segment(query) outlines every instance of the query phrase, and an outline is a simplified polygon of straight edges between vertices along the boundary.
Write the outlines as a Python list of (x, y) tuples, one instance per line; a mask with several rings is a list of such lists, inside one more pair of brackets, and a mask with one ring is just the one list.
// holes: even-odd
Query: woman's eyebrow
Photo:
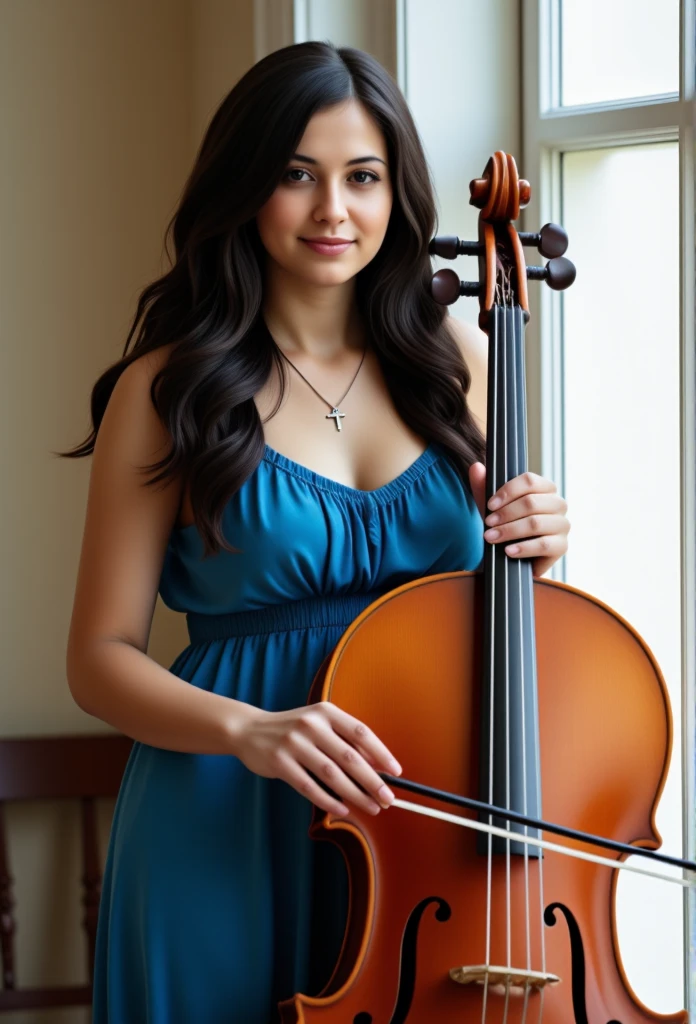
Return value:
[[(347, 161), (345, 166), (349, 166), (354, 164), (377, 161), (386, 166), (385, 161), (374, 155), (368, 155)], [(299, 160), (311, 164), (317, 165), (320, 162), (311, 157), (297, 153), (294, 153), (291, 159)]]

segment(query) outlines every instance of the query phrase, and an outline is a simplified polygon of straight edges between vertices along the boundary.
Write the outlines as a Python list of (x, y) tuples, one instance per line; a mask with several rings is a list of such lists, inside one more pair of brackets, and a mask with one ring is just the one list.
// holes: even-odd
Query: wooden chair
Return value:
[[(0, 1013), (27, 1009), (90, 1005), (92, 1001), (92, 986), (98, 911), (102, 880), (96, 828), (95, 798), (116, 796), (133, 741), (125, 736), (108, 734), (98, 735), (0, 739), (0, 961), (2, 965), (3, 986), (0, 992)], [(9, 871), (3, 816), (5, 801), (79, 799), (82, 805), (83, 925), (87, 934), (89, 984), (84, 985), (16, 990), (15, 982), (13, 879)]]

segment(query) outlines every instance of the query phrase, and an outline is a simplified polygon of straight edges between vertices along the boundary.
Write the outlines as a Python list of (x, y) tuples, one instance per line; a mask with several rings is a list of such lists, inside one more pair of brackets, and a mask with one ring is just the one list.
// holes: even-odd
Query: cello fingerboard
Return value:
[[(533, 585), (531, 560), (506, 556), (504, 545), (486, 544), (484, 555), (484, 610), (481, 689), (480, 800), (534, 817), (541, 818), (539, 735)], [(521, 307), (495, 305), (489, 323), (489, 360), (487, 432), (487, 500), (509, 480), (527, 471), (527, 433), (525, 387), (524, 319)], [(479, 836), (476, 846), (481, 854), (510, 852), (516, 855), (541, 856), (541, 850), (497, 837)], [(480, 820), (541, 839), (540, 832), (491, 815), (482, 815)]]

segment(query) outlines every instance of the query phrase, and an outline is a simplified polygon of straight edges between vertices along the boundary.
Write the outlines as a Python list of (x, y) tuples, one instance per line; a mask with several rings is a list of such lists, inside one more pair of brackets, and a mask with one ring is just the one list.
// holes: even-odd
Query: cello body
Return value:
[[(458, 985), (449, 975), (450, 968), (484, 963), (488, 862), (477, 852), (474, 832), (393, 808), (375, 818), (355, 811), (341, 819), (316, 810), (311, 836), (339, 844), (346, 860), (350, 882), (349, 924), (335, 973), (321, 997), (298, 996), (280, 1005), (283, 1024), (478, 1024), (482, 1019), (482, 985)], [(663, 676), (649, 649), (628, 623), (599, 600), (565, 583), (534, 580), (539, 708), (545, 816), (580, 829), (651, 847), (661, 844), (653, 819), (667, 771), (671, 741), (671, 716)], [(351, 624), (314, 680), (310, 700), (331, 700), (369, 725), (400, 758), (406, 776), (450, 792), (476, 795), (478, 774), (483, 573), (455, 572), (412, 581), (379, 598)], [(541, 933), (545, 938), (546, 966), (561, 982), (525, 995), (522, 986), (489, 987), (485, 1021), (496, 1024), (539, 1021), (542, 995), (544, 1024), (688, 1022), (686, 1011), (666, 1016), (653, 1013), (632, 994), (622, 967), (615, 926), (615, 892), (618, 870), (552, 854), (526, 863), (518, 857), (511, 862), (511, 919), (525, 922), (528, 892), (532, 964), (541, 965)], [(507, 862), (501, 857), (493, 861), (492, 883), (491, 962), (507, 965)], [(526, 966), (526, 926), (512, 929), (511, 964)], [(538, 881), (543, 862), (543, 893)]]

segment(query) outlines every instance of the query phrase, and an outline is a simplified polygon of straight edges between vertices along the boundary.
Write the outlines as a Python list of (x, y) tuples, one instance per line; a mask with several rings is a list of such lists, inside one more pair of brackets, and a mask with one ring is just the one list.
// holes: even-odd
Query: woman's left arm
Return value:
[[(568, 549), (568, 535), (571, 525), (566, 516), (568, 505), (552, 481), (532, 472), (526, 472), (513, 478), (497, 490), (485, 507), (486, 467), (478, 461), (469, 468), (469, 479), (473, 495), (485, 526), (484, 538), (488, 543), (503, 544), (507, 556), (532, 558), (533, 576), (542, 576)], [(471, 384), (467, 399), (470, 409), (485, 435), (487, 388), (487, 362), (488, 338), (480, 329), (451, 316), (448, 323), (471, 374)]]

